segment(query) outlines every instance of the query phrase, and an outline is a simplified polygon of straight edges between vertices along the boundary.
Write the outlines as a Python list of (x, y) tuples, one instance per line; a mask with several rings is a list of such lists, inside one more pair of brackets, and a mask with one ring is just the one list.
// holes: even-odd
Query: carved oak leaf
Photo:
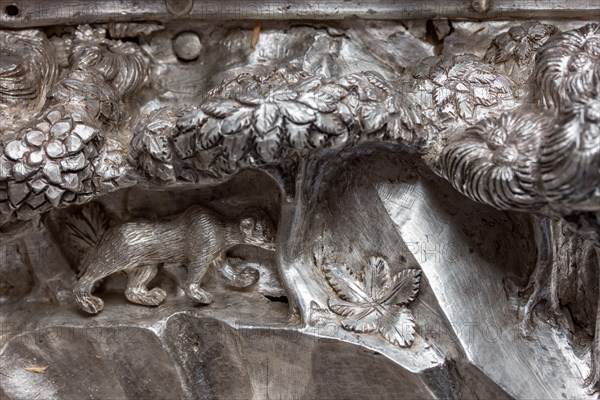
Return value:
[(329, 308), (335, 313), (346, 318), (341, 321), (342, 328), (361, 333), (367, 333), (377, 331), (389, 342), (400, 347), (409, 347), (414, 340), (415, 322), (412, 313), (407, 307), (417, 296), (420, 284), (420, 271), (416, 269), (406, 269), (392, 277), (387, 261), (380, 257), (371, 257), (368, 266), (360, 273), (354, 272), (344, 265), (329, 262), (325, 266), (325, 277), (330, 285), (338, 295), (339, 299), (329, 299)]

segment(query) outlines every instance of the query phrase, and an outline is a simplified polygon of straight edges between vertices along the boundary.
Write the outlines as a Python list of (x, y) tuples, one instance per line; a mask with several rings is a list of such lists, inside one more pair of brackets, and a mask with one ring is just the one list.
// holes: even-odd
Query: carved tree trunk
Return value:
[(307, 245), (306, 236), (313, 215), (312, 208), (307, 199), (307, 188), (312, 179), (313, 169), (309, 166), (310, 160), (301, 159), (298, 168), (294, 198), (290, 200), (283, 196), (280, 218), (277, 235), (277, 260), (280, 278), (287, 292), (292, 316), (298, 316), (302, 324), (310, 323), (310, 311), (312, 302), (325, 297), (322, 287), (318, 283), (320, 281), (310, 256), (311, 252)]

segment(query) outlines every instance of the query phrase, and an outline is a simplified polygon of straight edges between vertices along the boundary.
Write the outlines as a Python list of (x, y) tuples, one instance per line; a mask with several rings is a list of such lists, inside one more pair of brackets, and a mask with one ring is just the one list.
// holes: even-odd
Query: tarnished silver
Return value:
[[(2, 2), (0, 28), (0, 40), (0, 301), (4, 304), (0, 318), (0, 393), (8, 398), (78, 398), (83, 393), (104, 398), (593, 398), (598, 395), (600, 375), (600, 272), (600, 26), (593, 20), (599, 9), (585, 1), (544, 8), (531, 2), (483, 1), (439, 2), (340, 2), (277, 4), (262, 1), (257, 9), (270, 11), (270, 17), (240, 14), (241, 3), (221, 2), (209, 16), (209, 2), (168, 0), (143, 2), (65, 3), (61, 16), (53, 2)], [(28, 340), (46, 330), (56, 334), (40, 342)], [(108, 374), (114, 368), (127, 368), (122, 377)], [(517, 15), (534, 21), (499, 20)]]

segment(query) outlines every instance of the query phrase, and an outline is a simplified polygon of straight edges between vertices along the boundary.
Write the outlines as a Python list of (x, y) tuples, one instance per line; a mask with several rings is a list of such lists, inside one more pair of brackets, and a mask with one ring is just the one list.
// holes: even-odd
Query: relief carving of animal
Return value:
[(92, 295), (92, 291), (101, 280), (116, 272), (123, 271), (128, 275), (128, 281), (125, 296), (131, 302), (144, 305), (153, 306), (159, 305), (165, 298), (166, 292), (158, 287), (148, 290), (147, 285), (156, 275), (160, 266), (164, 263), (186, 265), (188, 270), (184, 289), (188, 297), (201, 304), (210, 304), (213, 300), (212, 295), (201, 288), (201, 280), (212, 263), (221, 264), (228, 249), (236, 245), (245, 244), (259, 247), (268, 250), (274, 250), (273, 228), (269, 218), (260, 212), (254, 211), (234, 221), (228, 219), (207, 208), (199, 206), (192, 206), (180, 214), (155, 221), (144, 220), (128, 222), (109, 228), (103, 233), (98, 242), (85, 257), (82, 268), (83, 273), (74, 290), (75, 299), (79, 307), (88, 313), (95, 314), (101, 311), (104, 304), (100, 298)]

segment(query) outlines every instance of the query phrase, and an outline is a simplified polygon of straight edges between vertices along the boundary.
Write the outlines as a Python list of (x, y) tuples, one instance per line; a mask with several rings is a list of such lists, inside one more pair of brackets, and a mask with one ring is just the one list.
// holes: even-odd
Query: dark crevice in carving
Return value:
[(437, 56), (442, 55), (443, 51), (444, 44), (444, 40), (454, 32), (454, 28), (450, 19), (446, 21), (448, 25), (447, 27), (448, 31), (445, 33), (440, 32), (439, 25), (442, 21), (427, 20), (426, 27), (425, 40), (434, 46), (434, 51)]
[(288, 297), (286, 296), (278, 296), (264, 295), (264, 297), (268, 300), (272, 302), (277, 302), (282, 303), (289, 304)]

